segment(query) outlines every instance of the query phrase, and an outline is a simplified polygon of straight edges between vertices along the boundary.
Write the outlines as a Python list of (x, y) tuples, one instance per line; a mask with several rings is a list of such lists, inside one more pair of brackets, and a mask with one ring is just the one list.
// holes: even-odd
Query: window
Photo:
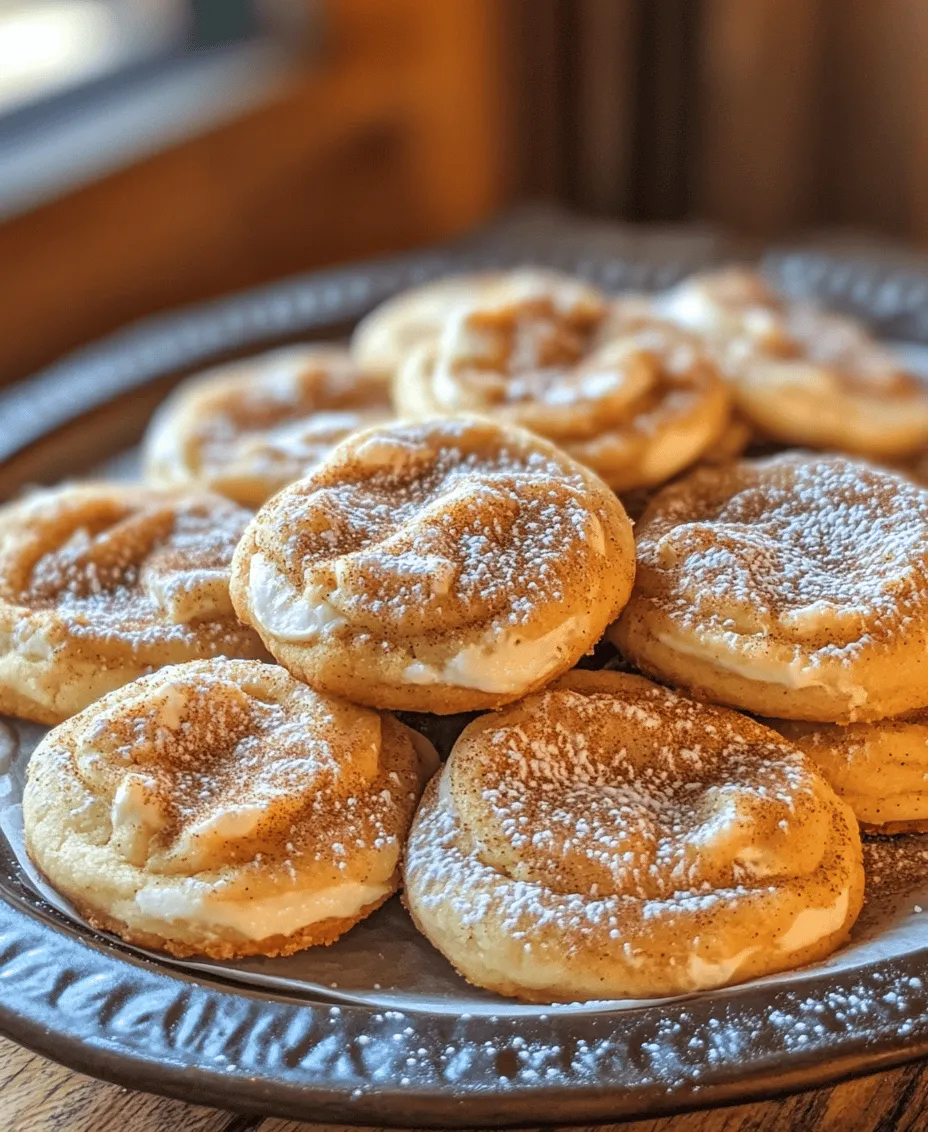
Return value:
[(0, 0), (0, 219), (37, 204), (243, 110), (269, 93), (298, 55), (304, 62), (317, 9), (311, 0)]

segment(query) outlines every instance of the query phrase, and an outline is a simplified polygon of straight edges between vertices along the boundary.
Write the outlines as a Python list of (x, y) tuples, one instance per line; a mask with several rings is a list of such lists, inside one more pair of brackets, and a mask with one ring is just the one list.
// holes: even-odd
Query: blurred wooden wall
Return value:
[(922, 242), (928, 238), (928, 3), (918, 0), (705, 0), (699, 46), (703, 142), (695, 175), (694, 207), (712, 218), (761, 235), (782, 233), (801, 226), (820, 225), (867, 228)]
[(842, 226), (868, 229), (909, 240), (928, 242), (928, 4), (923, 0), (504, 0), (510, 20), (510, 36), (520, 47), (517, 111), (525, 141), (519, 179), (525, 194), (547, 194), (583, 210), (641, 220), (707, 219), (742, 233), (770, 238), (811, 228)]
[(444, 239), (489, 218), (504, 200), (501, 34), (498, 0), (326, 0), (323, 56), (295, 73), (283, 92), (255, 111), (0, 225), (0, 381), (22, 377), (70, 349), (141, 316), (313, 267)]

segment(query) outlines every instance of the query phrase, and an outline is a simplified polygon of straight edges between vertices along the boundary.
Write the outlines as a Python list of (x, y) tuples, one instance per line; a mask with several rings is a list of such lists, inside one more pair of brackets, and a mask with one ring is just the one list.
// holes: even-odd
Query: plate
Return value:
[[(928, 939), (846, 968), (825, 965), (793, 976), (657, 1004), (534, 1009), (475, 994), (474, 1009), (440, 1009), (424, 995), (395, 1000), (333, 990), (241, 985), (217, 970), (195, 971), (135, 952), (72, 921), (38, 896), (0, 836), (0, 1028), (8, 1037), (77, 1069), (126, 1085), (226, 1108), (328, 1122), (437, 1126), (582, 1122), (667, 1113), (685, 1108), (751, 1099), (826, 1082), (928, 1053)], [(729, 257), (732, 249), (714, 233), (654, 233), (529, 214), (450, 248), (298, 278), (131, 328), (0, 394), (0, 492), (7, 496), (26, 482), (55, 482), (119, 452), (136, 441), (153, 406), (177, 377), (199, 366), (287, 340), (343, 334), (370, 307), (400, 289), (450, 271), (532, 261), (576, 271), (611, 289), (665, 285), (694, 269)], [(771, 252), (767, 265), (789, 286), (874, 318), (885, 332), (928, 342), (928, 279), (912, 266), (831, 251), (784, 249)]]

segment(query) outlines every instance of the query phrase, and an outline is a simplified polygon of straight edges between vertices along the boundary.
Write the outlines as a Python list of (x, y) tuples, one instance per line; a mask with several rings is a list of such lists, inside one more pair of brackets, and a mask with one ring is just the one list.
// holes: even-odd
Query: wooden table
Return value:
[[(122, 1089), (72, 1072), (0, 1039), (0, 1128), (5, 1132), (350, 1132), (330, 1126), (302, 1124), (279, 1119), (241, 1116)], [(901, 1068), (781, 1100), (607, 1127), (615, 1132), (810, 1132), (920, 1132), (928, 1128), (928, 1060)]]

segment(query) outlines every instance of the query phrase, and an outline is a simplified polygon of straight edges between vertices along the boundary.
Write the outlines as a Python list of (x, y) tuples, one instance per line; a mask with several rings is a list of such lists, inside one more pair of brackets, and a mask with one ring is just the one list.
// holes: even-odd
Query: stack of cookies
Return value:
[[(399, 889), (415, 924), (469, 981), (535, 1002), (676, 994), (721, 986), (822, 959), (846, 940), (864, 901), (860, 826), (886, 834), (927, 828), (928, 803), (928, 493), (909, 475), (859, 458), (915, 469), (928, 443), (928, 392), (858, 325), (781, 297), (743, 269), (690, 280), (664, 295), (611, 298), (579, 279), (529, 269), (454, 278), (395, 297), (359, 325), (350, 346), (293, 347), (192, 378), (155, 416), (144, 445), (145, 485), (70, 485), (38, 493), (0, 512), (0, 710), (55, 726), (33, 754), (24, 804), (28, 851), (41, 871), (96, 927), (179, 956), (281, 955), (333, 941)], [(457, 738), (444, 764), (427, 738), (452, 718)], [(797, 445), (829, 450), (742, 458), (744, 450)]]

